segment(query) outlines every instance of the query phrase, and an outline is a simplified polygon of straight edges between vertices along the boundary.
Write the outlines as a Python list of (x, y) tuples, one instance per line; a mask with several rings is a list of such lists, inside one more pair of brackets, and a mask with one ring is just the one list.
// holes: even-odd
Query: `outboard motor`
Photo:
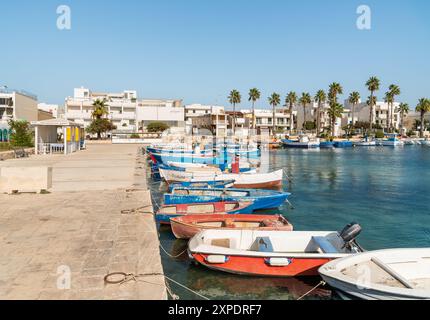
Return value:
[(361, 226), (357, 223), (353, 222), (353, 223), (348, 224), (339, 234), (342, 239), (343, 239), (345, 243), (345, 247), (348, 246), (350, 247), (351, 245), (359, 235), (360, 234), (362, 230)]

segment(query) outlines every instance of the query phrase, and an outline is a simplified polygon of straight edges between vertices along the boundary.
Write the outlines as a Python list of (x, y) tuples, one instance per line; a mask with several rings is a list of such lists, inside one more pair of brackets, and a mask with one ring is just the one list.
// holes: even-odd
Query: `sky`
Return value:
[[(25, 90), (36, 94), (41, 102), (63, 104), (65, 97), (73, 95), (73, 88), (83, 86), (95, 91), (110, 91), (137, 90), (140, 98), (182, 98), (186, 104), (193, 103), (228, 105), (227, 97), (232, 88), (242, 92), (242, 108), (248, 107), (248, 90), (256, 86), (263, 94), (256, 106), (262, 108), (268, 107), (267, 98), (274, 91), (284, 96), (290, 91), (315, 93), (319, 89), (327, 89), (331, 82), (340, 82), (344, 89), (343, 99), (352, 91), (359, 91), (365, 99), (369, 95), (364, 83), (371, 76), (377, 76), (381, 81), (381, 90), (376, 94), (381, 100), (390, 83), (400, 85), (402, 93), (397, 99), (415, 107), (419, 98), (430, 97), (430, 1), (420, 0), (207, 0), (38, 0), (2, 1), (0, 12), (0, 86)], [(357, 29), (357, 6), (367, 4), (371, 10), (371, 30)], [(62, 4), (71, 8), (71, 30), (57, 29), (57, 8)]]

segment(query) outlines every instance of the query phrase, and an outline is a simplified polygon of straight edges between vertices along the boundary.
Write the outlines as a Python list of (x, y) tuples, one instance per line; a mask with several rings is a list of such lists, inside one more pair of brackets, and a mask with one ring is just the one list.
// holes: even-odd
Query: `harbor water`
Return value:
[[(367, 250), (391, 248), (430, 247), (430, 147), (420, 146), (407, 146), (402, 148), (379, 147), (367, 147), (327, 150), (303, 150), (295, 149), (271, 151), (270, 158), (271, 170), (284, 169), (286, 174), (283, 189), (292, 193), (290, 200), (293, 207), (287, 204), (276, 210), (263, 213), (281, 213), (293, 224), (296, 230), (340, 230), (349, 222), (358, 222), (364, 229), (357, 241)], [(194, 265), (190, 261), (186, 253), (187, 243), (181, 240), (176, 240), (167, 227), (160, 227), (161, 243), (170, 255), (179, 257), (172, 258), (162, 253), (163, 268), (166, 275), (205, 296), (212, 299), (296, 299), (310, 290), (320, 282), (320, 278), (252, 278), (225, 274)], [(150, 181), (154, 202), (162, 203), (162, 194), (166, 189), (165, 184)], [(305, 299), (332, 299), (336, 297), (328, 288), (319, 288)], [(183, 299), (199, 299), (194, 294), (172, 284), (172, 289)]]

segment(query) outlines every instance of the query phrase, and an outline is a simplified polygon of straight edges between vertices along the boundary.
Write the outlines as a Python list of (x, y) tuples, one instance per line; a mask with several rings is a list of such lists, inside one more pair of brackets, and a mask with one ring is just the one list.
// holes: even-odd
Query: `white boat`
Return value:
[(332, 287), (349, 296), (367, 300), (411, 300), (430, 299), (430, 248), (423, 249), (395, 249), (366, 252), (330, 262), (319, 269), (319, 272), (323, 279)]
[(364, 146), (362, 147), (376, 146), (377, 144), (375, 140), (372, 140), (368, 138), (365, 138), (365, 139), (361, 141), (353, 142), (353, 145), (356, 146)]
[(165, 179), (167, 183), (182, 182), (191, 182), (216, 181), (235, 180), (234, 188), (276, 188), (282, 186), (283, 174), (283, 170), (279, 170), (271, 173), (259, 173), (251, 174), (247, 173), (233, 174), (226, 174), (195, 170), (191, 171), (180, 171), (170, 170), (159, 168), (161, 177)]
[(286, 139), (282, 140), (284, 147), (289, 148), (297, 148), (312, 149), (319, 148), (321, 143), (319, 138), (313, 140), (308, 137), (309, 136), (304, 135), (299, 137), (299, 140), (292, 140)]
[(398, 139), (397, 136), (398, 135), (392, 134), (394, 135), (389, 135), (389, 138), (387, 139), (383, 139), (379, 141), (380, 145), (384, 146), (388, 146), (395, 147), (404, 146), (404, 141)]
[[(188, 251), (191, 257), (197, 262), (209, 268), (230, 273), (251, 276), (289, 277), (302, 276), (316, 276), (320, 266), (329, 261), (351, 255), (362, 251), (353, 238), (344, 239), (341, 233), (334, 231), (323, 232), (319, 231), (281, 231), (229, 230), (212, 229), (203, 231), (194, 236), (189, 243)], [(354, 230), (357, 226), (351, 226)]]
[(205, 168), (209, 166), (206, 164), (191, 163), (175, 162), (169, 161), (167, 162), (168, 166), (180, 168), (186, 169), (189, 168)]

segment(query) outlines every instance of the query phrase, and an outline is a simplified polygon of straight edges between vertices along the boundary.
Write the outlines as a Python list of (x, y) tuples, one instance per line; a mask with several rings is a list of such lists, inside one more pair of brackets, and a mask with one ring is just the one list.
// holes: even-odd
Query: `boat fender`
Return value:
[(223, 264), (229, 261), (229, 258), (227, 256), (221, 255), (208, 255), (205, 260), (209, 263), (212, 264)]
[(357, 223), (354, 222), (349, 224), (340, 232), (340, 236), (344, 241), (346, 243), (350, 243), (356, 239), (358, 237), (362, 230), (361, 226)]
[(266, 260), (265, 258), (265, 263), (270, 266), (277, 267), (284, 267), (289, 266), (292, 262), (292, 260), (287, 258), (267, 258)]

